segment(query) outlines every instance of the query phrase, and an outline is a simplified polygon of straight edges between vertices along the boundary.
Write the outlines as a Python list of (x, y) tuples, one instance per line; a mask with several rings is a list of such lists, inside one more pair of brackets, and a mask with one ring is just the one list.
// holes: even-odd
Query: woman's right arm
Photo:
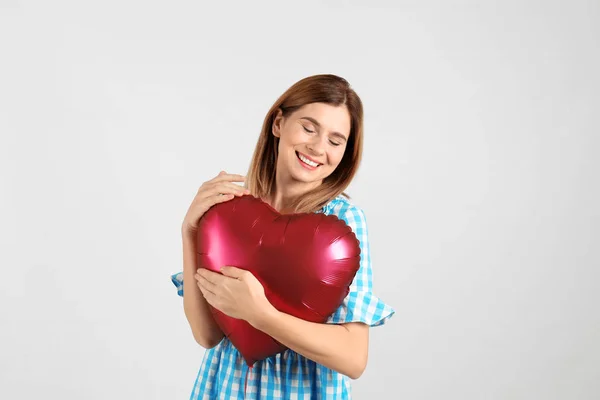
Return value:
[(185, 314), (191, 328), (194, 338), (199, 345), (207, 349), (214, 347), (220, 342), (224, 335), (212, 316), (210, 309), (200, 290), (194, 277), (196, 266), (196, 253), (194, 236), (184, 231), (182, 232), (183, 252), (183, 280), (184, 292), (183, 301)]
[(230, 200), (237, 196), (242, 196), (250, 192), (232, 182), (244, 182), (245, 176), (231, 174), (221, 171), (218, 176), (202, 185), (198, 191), (188, 210), (182, 225), (183, 265), (183, 294), (184, 312), (191, 328), (194, 338), (199, 345), (207, 349), (214, 347), (221, 341), (224, 335), (216, 323), (205, 299), (200, 290), (194, 277), (197, 267), (195, 239), (199, 221), (206, 211), (215, 204)]

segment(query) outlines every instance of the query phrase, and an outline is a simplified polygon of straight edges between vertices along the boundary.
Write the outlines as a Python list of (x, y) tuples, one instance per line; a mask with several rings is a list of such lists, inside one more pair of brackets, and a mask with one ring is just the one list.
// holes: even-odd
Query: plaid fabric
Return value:
[[(350, 378), (344, 375), (314, 362), (289, 349), (284, 352), (255, 363), (252, 368), (248, 368), (241, 355), (228, 339), (224, 338), (217, 346), (206, 351), (189, 400), (242, 399), (298, 399), (339, 400), (351, 398)], [(343, 303), (329, 318), (326, 323), (336, 324), (352, 322), (362, 322), (372, 327), (382, 325), (396, 312), (372, 293), (372, 269), (366, 221), (363, 211), (343, 197), (339, 195), (317, 212), (335, 215), (346, 223), (353, 230), (360, 242), (361, 250), (360, 267), (351, 286), (350, 291)], [(170, 276), (179, 296), (183, 296), (183, 272)]]

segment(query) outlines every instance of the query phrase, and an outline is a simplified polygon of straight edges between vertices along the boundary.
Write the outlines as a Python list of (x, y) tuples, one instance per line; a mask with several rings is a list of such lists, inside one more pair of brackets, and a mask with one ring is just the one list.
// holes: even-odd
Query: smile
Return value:
[(299, 159), (300, 163), (303, 167), (308, 169), (310, 170), (314, 170), (322, 164), (320, 164), (309, 159), (300, 153), (296, 151), (297, 158)]

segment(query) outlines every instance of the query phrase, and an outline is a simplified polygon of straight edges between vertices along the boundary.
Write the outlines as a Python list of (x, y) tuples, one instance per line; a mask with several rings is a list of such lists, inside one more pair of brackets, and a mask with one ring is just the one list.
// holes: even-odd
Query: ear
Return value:
[(272, 126), (272, 134), (276, 137), (280, 138), (281, 136), (281, 127), (283, 119), (282, 109), (278, 109), (277, 113), (274, 119)]

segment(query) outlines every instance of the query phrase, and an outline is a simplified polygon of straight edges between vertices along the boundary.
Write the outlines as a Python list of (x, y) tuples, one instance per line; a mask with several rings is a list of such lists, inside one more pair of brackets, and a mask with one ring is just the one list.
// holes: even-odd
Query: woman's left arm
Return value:
[(353, 322), (341, 324), (324, 324), (309, 322), (279, 311), (265, 297), (264, 288), (251, 272), (230, 266), (226, 266), (221, 269), (222, 275), (205, 269), (199, 269), (195, 277), (202, 293), (209, 304), (229, 316), (235, 318), (245, 320), (255, 328), (262, 331), (287, 347), (309, 359), (354, 379), (360, 377), (366, 366), (368, 354), (368, 340), (369, 326), (360, 322)]
[(363, 323), (356, 322), (341, 324), (325, 324), (309, 322), (272, 308), (271, 310), (257, 317), (252, 321), (247, 321), (252, 325), (292, 350), (324, 366), (341, 373), (353, 379), (358, 379), (366, 368), (368, 353), (369, 326)]

